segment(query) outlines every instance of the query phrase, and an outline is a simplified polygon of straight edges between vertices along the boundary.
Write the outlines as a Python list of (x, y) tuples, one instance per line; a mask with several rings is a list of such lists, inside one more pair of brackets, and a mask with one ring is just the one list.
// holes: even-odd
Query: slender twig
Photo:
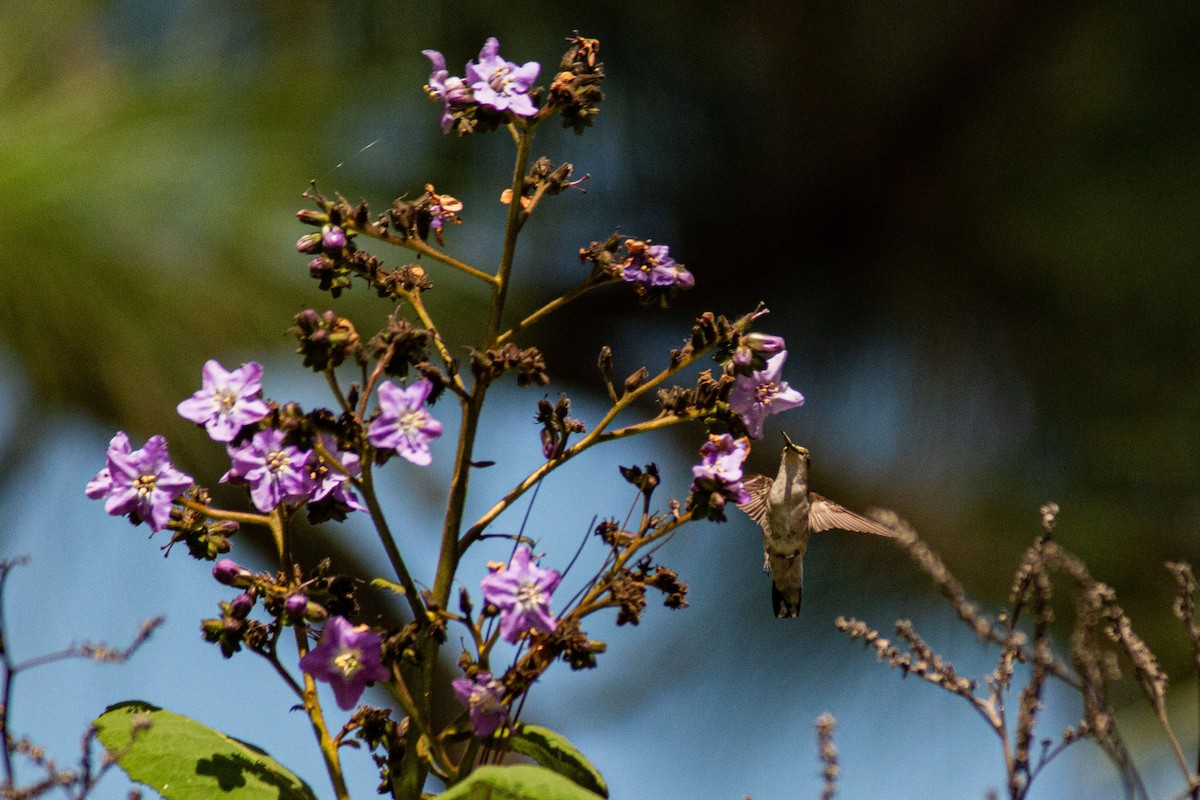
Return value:
[[(342, 773), (337, 744), (330, 735), (322, 714), (314, 679), (309, 673), (303, 672), (304, 687), (302, 692), (303, 706), (308, 716), (315, 735), (336, 796), (340, 800), (349, 800), (349, 794)], [(304, 626), (297, 626), (295, 630), (298, 651), (301, 658), (308, 653), (308, 645)]]
[[(667, 427), (704, 416), (706, 411), (676, 416), (663, 416), (608, 432), (601, 432), (599, 425), (593, 432), (562, 452), (559, 456), (542, 464), (512, 489), (467, 529), (459, 543), (460, 556), (474, 541), (479, 539), (488, 525), (517, 499), (547, 475), (577, 455), (598, 444)], [(611, 420), (611, 413), (600, 424)]]
[(527, 316), (511, 328), (498, 336), (496, 343), (501, 344), (549, 314), (563, 307), (592, 289), (610, 283), (616, 282), (617, 279), (604, 276), (589, 275), (588, 277), (564, 294), (547, 303)]
[(414, 621), (420, 626), (424, 626), (428, 621), (425, 608), (415, 583), (410, 574), (392, 534), (374, 488), (372, 463), (368, 457), (362, 460), (362, 475), (355, 483), (362, 493), (377, 534), (384, 548), (395, 575), (404, 589), (404, 594), (414, 616)]

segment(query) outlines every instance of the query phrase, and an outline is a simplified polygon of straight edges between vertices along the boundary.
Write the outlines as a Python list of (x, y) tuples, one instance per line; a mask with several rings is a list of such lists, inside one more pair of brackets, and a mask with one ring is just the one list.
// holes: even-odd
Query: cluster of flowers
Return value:
[[(285, 443), (286, 433), (270, 426), (246, 435), (248, 426), (254, 426), (271, 416), (273, 408), (261, 397), (262, 366), (254, 361), (230, 372), (212, 359), (202, 369), (202, 388), (177, 406), (180, 416), (204, 427), (213, 440), (226, 445), (232, 465), (220, 481), (248, 486), (252, 503), (260, 512), (267, 513), (281, 503), (335, 501), (352, 510), (366, 510), (353, 492), (353, 480), (361, 473), (360, 454), (339, 449), (332, 435), (325, 434), (310, 450)], [(130, 517), (135, 524), (146, 520), (155, 532), (168, 526), (172, 503), (194, 483), (191, 478), (173, 467), (167, 454), (166, 439), (154, 435), (141, 450), (131, 450), (128, 435), (119, 431), (109, 444), (106, 467), (87, 485), (87, 495), (94, 499), (105, 498), (108, 514)], [(424, 407), (433, 386), (424, 378), (406, 388), (385, 381), (378, 389), (379, 412), (367, 428), (367, 442), (379, 451), (395, 452), (420, 467), (431, 463), (430, 442), (440, 436), (443, 427)]]
[[(354, 707), (370, 682), (387, 680), (391, 675), (383, 660), (382, 637), (366, 625), (355, 626), (343, 616), (334, 615), (326, 622), (317, 645), (299, 660), (301, 669), (315, 679), (330, 684), (339, 707), (346, 711)], [(554, 570), (537, 567), (529, 547), (523, 546), (517, 549), (508, 565), (490, 564), (490, 573), (480, 582), (484, 601), (498, 612), (501, 637), (512, 644), (527, 636), (554, 632), (557, 622), (549, 607), (551, 595), (561, 580), (561, 574)], [(453, 687), (468, 709), (475, 733), (482, 737), (491, 736), (507, 718), (504, 684), (480, 670), (470, 677), (454, 680)], [(324, 614), (302, 593), (294, 593), (283, 602), (284, 619), (294, 622), (323, 618)], [(222, 584), (247, 588), (254, 582), (253, 574), (228, 559), (222, 559), (214, 565), (213, 576)], [(227, 613), (237, 621), (244, 619), (254, 605), (255, 597), (251, 589), (227, 604)]]
[(427, 87), (429, 95), (443, 104), (440, 122), (443, 132), (448, 132), (454, 127), (456, 115), (471, 107), (485, 109), (498, 114), (510, 113), (524, 117), (536, 116), (538, 110), (529, 93), (540, 72), (540, 65), (536, 62), (528, 62), (521, 67), (500, 57), (498, 39), (492, 37), (487, 39), (476, 61), (467, 62), (464, 78), (449, 75), (443, 54), (434, 50), (421, 51), (430, 61), (433, 69)]
[(741, 417), (749, 437), (734, 438), (730, 433), (711, 435), (700, 450), (701, 462), (693, 467), (693, 482), (690, 490), (705, 497), (707, 505), (719, 514), (727, 501), (742, 505), (750, 499), (744, 484), (742, 466), (749, 452), (749, 438), (758, 439), (762, 437), (764, 423), (768, 416), (802, 405), (804, 401), (803, 395), (780, 378), (787, 355), (784, 340), (778, 336), (754, 333), (741, 335), (738, 345), (729, 358), (727, 367), (736, 377), (728, 399), (729, 409)]

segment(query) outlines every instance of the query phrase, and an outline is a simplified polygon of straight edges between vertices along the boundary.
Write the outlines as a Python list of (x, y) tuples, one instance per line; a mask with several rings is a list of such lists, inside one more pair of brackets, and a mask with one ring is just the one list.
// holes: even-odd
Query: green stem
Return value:
[[(446, 608), (459, 556), (458, 537), (463, 518), (474, 442), (487, 388), (486, 382), (477, 380), (464, 406), (454, 469), (444, 522), (438, 567), (433, 589), (434, 598), (441, 607)], [(494, 347), (501, 324), (521, 220), (519, 201), (509, 205), (501, 257), (493, 290), (492, 302), (484, 338), (482, 351)], [(534, 127), (530, 125), (521, 127), (518, 136), (514, 127), (517, 149), (512, 181), (513, 198), (519, 198), (529, 156)]]
[(523, 319), (512, 328), (497, 337), (496, 343), (501, 344), (545, 316), (561, 308), (584, 294), (591, 289), (615, 281), (603, 276), (598, 279), (593, 274), (563, 295), (549, 302)]
[(401, 290), (402, 294), (412, 307), (427, 330), (431, 333), (436, 347), (450, 377), (452, 390), (463, 400), (468, 396), (465, 385), (455, 366), (456, 362), (442, 338), (424, 304), (419, 291), (408, 292)]
[(381, 232), (369, 227), (365, 228), (354, 227), (355, 231), (381, 241), (408, 249), (490, 284), (495, 285), (497, 278), (489, 274), (445, 254), (429, 245), (424, 241), (414, 236), (403, 238), (385, 231)]
[(708, 412), (699, 412), (678, 416), (663, 416), (608, 433), (604, 431), (619, 414), (639, 397), (658, 386), (681, 370), (703, 357), (713, 346), (697, 348), (688, 358), (681, 360), (617, 400), (603, 418), (584, 438), (575, 445), (565, 450), (559, 458), (548, 461), (523, 480), (473, 524), (463, 535), (457, 547), (460, 555), (476, 540), (480, 537), (487, 526), (515, 500), (553, 470), (571, 458), (596, 444), (669, 426), (679, 422), (704, 416)]
[(362, 476), (358, 483), (358, 487), (362, 492), (375, 528), (395, 574), (404, 590), (405, 596), (414, 616), (414, 621), (420, 626), (424, 626), (428, 621), (425, 608), (418, 591), (392, 535), (374, 489), (371, 461), (369, 457), (362, 460)]
[(332, 392), (337, 400), (340, 407), (347, 413), (353, 415), (354, 411), (353, 407), (349, 404), (337, 381), (333, 367), (329, 366), (323, 371)]
[[(337, 744), (329, 734), (321, 711), (314, 679), (305, 671), (304, 676), (303, 705), (318, 741), (319, 747), (336, 796), (340, 800), (349, 800), (349, 794), (342, 774)], [(295, 630), (299, 654), (302, 658), (308, 650), (304, 626), (297, 626)]]
[(493, 290), (493, 300), (484, 341), (484, 350), (492, 347), (496, 342), (500, 329), (509, 282), (514, 260), (517, 237), (522, 223), (522, 211), (519, 200), (520, 199), (535, 126), (528, 125), (521, 128), (517, 137), (517, 154), (514, 168), (511, 188), (513, 201), (509, 204), (501, 259)]
[(178, 500), (181, 504), (198, 512), (209, 518), (214, 519), (233, 521), (245, 524), (261, 525), (268, 528), (272, 526), (272, 518), (267, 515), (223, 510), (210, 507), (181, 496)]

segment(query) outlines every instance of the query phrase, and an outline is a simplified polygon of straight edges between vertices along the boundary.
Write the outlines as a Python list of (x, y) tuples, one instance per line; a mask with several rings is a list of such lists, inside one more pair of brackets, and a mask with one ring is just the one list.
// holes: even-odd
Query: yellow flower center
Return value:
[(351, 648), (341, 651), (333, 660), (333, 664), (343, 675), (346, 679), (350, 679), (359, 671), (363, 668), (361, 657), (361, 652), (355, 648)]

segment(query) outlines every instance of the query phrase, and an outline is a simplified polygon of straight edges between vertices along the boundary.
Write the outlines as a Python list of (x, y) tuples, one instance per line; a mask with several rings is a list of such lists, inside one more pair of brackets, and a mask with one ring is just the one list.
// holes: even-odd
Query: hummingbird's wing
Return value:
[(754, 475), (744, 479), (743, 484), (750, 495), (750, 500), (737, 506), (756, 523), (765, 528), (767, 508), (767, 496), (772, 484), (772, 479), (762, 475)]
[(840, 505), (810, 491), (809, 527), (814, 532), (836, 529), (867, 533), (891, 537), (896, 535), (894, 531), (881, 524), (868, 519), (848, 510)]

